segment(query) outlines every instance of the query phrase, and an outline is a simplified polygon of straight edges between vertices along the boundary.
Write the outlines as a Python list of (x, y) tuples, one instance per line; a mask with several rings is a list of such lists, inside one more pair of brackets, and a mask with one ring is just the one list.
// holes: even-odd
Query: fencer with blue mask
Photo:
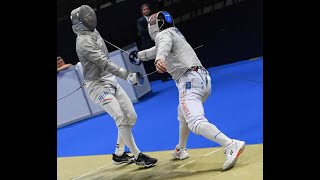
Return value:
[(224, 147), (224, 151), (226, 158), (225, 162), (222, 167), (222, 170), (227, 170), (233, 167), (236, 163), (240, 154), (242, 153), (245, 147), (245, 142), (235, 139), (231, 139), (219, 130), (214, 124), (210, 123), (205, 116), (203, 104), (211, 93), (211, 79), (208, 71), (203, 66), (194, 50), (186, 40), (180, 31), (175, 27), (173, 18), (168, 11), (160, 11), (150, 16), (148, 23), (148, 28), (150, 36), (155, 42), (155, 46), (142, 51), (131, 51), (130, 61), (134, 64), (138, 64), (142, 62), (155, 59), (156, 68), (159, 73), (168, 72), (175, 81), (179, 94), (179, 104), (177, 108), (178, 112), (179, 130), (179, 142), (172, 153), (173, 157), (177, 159), (185, 159), (189, 157), (186, 146), (190, 131), (198, 135), (200, 135)]

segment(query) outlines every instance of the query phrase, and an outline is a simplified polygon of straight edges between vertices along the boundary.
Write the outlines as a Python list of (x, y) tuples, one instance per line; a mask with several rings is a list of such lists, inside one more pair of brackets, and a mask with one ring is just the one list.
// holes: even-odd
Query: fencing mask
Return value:
[(73, 25), (81, 25), (81, 24), (86, 28), (91, 31), (94, 31), (97, 25), (97, 19), (95, 11), (89, 6), (87, 5), (83, 5), (75, 9), (71, 12), (71, 16), (70, 17)]
[(166, 11), (162, 11), (155, 13), (151, 15), (148, 21), (148, 30), (149, 34), (154, 41), (155, 39), (155, 38), (158, 33), (159, 32), (170, 27), (174, 27), (174, 22), (172, 16)]

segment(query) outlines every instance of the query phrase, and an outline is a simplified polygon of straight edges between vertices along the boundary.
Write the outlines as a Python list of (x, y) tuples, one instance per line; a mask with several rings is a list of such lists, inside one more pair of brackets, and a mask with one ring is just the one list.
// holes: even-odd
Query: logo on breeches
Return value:
[(190, 115), (190, 111), (186, 104), (185, 100), (184, 96), (185, 98), (185, 91), (181, 91), (180, 95), (179, 96), (180, 100), (180, 104), (182, 109), (184, 112), (186, 116)]

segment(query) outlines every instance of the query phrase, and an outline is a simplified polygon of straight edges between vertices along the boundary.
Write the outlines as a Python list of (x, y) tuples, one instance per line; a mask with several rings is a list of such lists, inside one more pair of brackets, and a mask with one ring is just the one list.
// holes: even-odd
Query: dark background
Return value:
[[(192, 47), (203, 46), (195, 51), (205, 67), (216, 66), (252, 58), (263, 55), (263, 11), (262, 0), (245, 0), (238, 2), (232, 4), (232, 0), (227, 1), (227, 5), (224, 6), (224, 0), (185, 0), (177, 2), (171, 1), (164, 1), (168, 4), (162, 9), (169, 11), (172, 15), (174, 19), (181, 19), (175, 23), (176, 27), (182, 32)], [(147, 2), (151, 4), (151, 11), (156, 12), (160, 9), (157, 1), (138, 1), (128, 0), (117, 3), (113, 2), (111, 6), (99, 10), (100, 4), (108, 2), (107, 0), (101, 1), (96, 0), (83, 2), (81, 1), (74, 2), (68, 0), (66, 1), (58, 1), (57, 28), (57, 56), (62, 56), (67, 63), (75, 64), (79, 61), (75, 49), (75, 45), (76, 35), (73, 33), (69, 16), (71, 11), (83, 4), (87, 4), (97, 10), (98, 25), (97, 28), (103, 38), (121, 48), (138, 41), (136, 22), (141, 15), (140, 8), (141, 3)], [(208, 13), (201, 13), (205, 7), (212, 6), (221, 6), (221, 3), (223, 7)], [(144, 63), (145, 68), (147, 73), (150, 73), (150, 69), (154, 70), (153, 63)], [(159, 79), (159, 76), (155, 74), (148, 77), (150, 81)], [(106, 43), (109, 53), (117, 49)], [(190, 18), (186, 20), (182, 20), (188, 13)]]

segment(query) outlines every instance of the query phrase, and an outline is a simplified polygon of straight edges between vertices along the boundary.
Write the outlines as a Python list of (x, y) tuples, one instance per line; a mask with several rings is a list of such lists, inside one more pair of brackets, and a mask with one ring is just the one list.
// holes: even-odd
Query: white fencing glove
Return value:
[(135, 72), (137, 73), (130, 73), (127, 78), (126, 80), (133, 85), (137, 85), (142, 86), (144, 82), (144, 76), (139, 72)]

